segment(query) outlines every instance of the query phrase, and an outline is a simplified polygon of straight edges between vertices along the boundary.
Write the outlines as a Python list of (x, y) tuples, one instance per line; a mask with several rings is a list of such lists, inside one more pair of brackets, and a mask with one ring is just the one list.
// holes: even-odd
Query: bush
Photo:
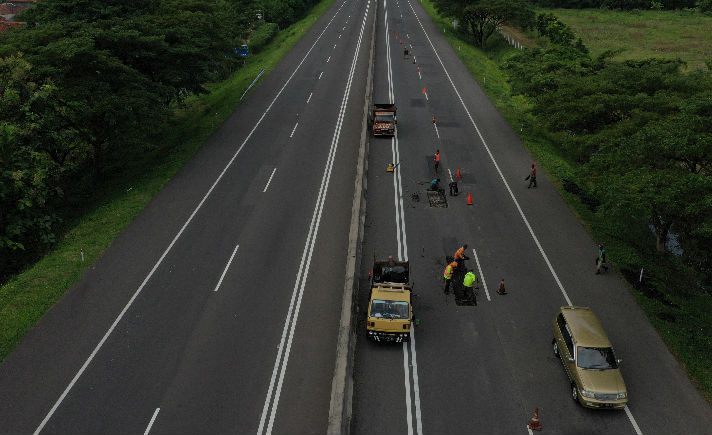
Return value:
[(712, 0), (700, 0), (698, 4), (698, 7), (701, 12), (712, 12)]
[(259, 26), (258, 26), (249, 38), (249, 44), (250, 52), (255, 53), (259, 52), (269, 43), (279, 30), (277, 23), (263, 23)]

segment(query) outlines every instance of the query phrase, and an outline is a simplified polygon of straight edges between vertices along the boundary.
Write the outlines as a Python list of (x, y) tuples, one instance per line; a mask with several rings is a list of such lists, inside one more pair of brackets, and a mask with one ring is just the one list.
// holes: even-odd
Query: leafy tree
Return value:
[(61, 170), (40, 147), (40, 139), (34, 136), (37, 120), (42, 118), (42, 113), (34, 110), (43, 108), (46, 101), (56, 89), (52, 85), (33, 82), (31, 78), (31, 65), (20, 56), (0, 59), (0, 210), (0, 262), (3, 266), (0, 270), (0, 280), (31, 258), (33, 253), (46, 247), (55, 241), (55, 225), (61, 220), (54, 210), (64, 190), (59, 185)]
[(527, 1), (521, 0), (476, 0), (467, 6), (462, 13), (462, 20), (468, 27), (473, 36), (475, 42), (479, 47), (484, 48), (486, 42), (489, 37), (505, 23), (516, 24), (522, 27), (530, 27), (534, 21), (534, 13)]

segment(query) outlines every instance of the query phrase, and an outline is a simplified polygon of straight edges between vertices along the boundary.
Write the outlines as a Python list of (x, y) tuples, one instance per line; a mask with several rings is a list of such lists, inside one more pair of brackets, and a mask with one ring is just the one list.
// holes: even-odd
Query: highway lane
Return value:
[[(532, 160), (504, 119), (499, 115), (416, 1), (388, 0), (379, 5), (373, 102), (386, 102), (392, 95), (399, 110), (398, 141), (375, 138), (370, 143), (367, 214), (359, 297), (361, 313), (356, 351), (353, 433), (476, 433), (527, 434), (526, 423), (538, 406), (545, 431), (553, 433), (601, 433), (631, 434), (708, 433), (712, 420), (710, 408), (661, 341), (621, 279), (616, 274), (594, 276), (593, 264), (597, 247), (542, 173), (537, 189), (527, 190), (524, 179)], [(597, 412), (581, 408), (569, 398), (569, 386), (560, 363), (551, 353), (551, 322), (558, 307), (570, 303), (591, 306), (599, 316), (623, 362), (622, 369), (631, 398), (628, 412)], [(364, 314), (368, 305), (368, 273), (373, 252), (376, 256), (408, 255), (416, 293), (415, 314), (422, 320), (415, 346), (377, 346), (365, 340)], [(466, 264), (488, 283), (489, 299), (481, 283), (477, 307), (457, 306), (441, 294), (445, 255), (452, 255), (462, 242), (477, 250), (483, 277), (472, 257)], [(449, 208), (429, 208), (424, 191), (433, 174), (432, 155), (437, 148), (442, 152), (441, 178), (444, 183), (462, 167), (461, 196), (449, 198)], [(416, 55), (416, 64), (403, 57), (401, 38)], [(384, 172), (386, 162), (401, 161), (395, 176)], [(497, 296), (495, 288), (503, 277), (510, 294)], [(466, 193), (473, 193), (474, 206), (465, 205)]]
[(323, 433), (327, 423), (353, 193), (354, 169), (362, 120), (372, 9), (367, 1), (337, 1), (130, 226), (0, 366), (0, 433), (296, 433)]

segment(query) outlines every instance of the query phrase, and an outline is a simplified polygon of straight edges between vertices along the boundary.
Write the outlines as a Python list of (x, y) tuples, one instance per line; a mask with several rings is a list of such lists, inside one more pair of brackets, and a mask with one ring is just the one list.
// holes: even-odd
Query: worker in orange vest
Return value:
[(454, 269), (458, 267), (458, 263), (454, 261), (453, 261), (445, 268), (444, 275), (444, 293), (449, 293), (449, 289), (453, 274), (454, 270)]
[(435, 172), (437, 176), (440, 160), (440, 155), (439, 148), (434, 155), (434, 162)]
[(467, 250), (468, 246), (467, 244), (463, 244), (461, 248), (456, 251), (454, 255), (454, 260), (457, 261), (463, 261), (468, 259), (470, 258), (465, 255), (465, 251)]

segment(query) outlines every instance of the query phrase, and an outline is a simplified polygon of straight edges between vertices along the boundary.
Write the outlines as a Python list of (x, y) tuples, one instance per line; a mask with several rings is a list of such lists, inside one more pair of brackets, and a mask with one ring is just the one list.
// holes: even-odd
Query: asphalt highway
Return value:
[(163, 190), (27, 336), (0, 367), (0, 433), (128, 434), (197, 434), (236, 433), (313, 434), (326, 432), (341, 306), (356, 162), (362, 122), (374, 9), (368, 1), (336, 1), (308, 32)]
[[(665, 346), (616, 272), (594, 276), (595, 243), (540, 169), (537, 189), (528, 189), (524, 180), (533, 159), (415, 0), (336, 1), (281, 62), (245, 99), (235, 112), (31, 332), (0, 366), (0, 433), (143, 434), (321, 434), (327, 431), (344, 283), (360, 136), (366, 100), (371, 27), (376, 23), (373, 103), (395, 102), (399, 108), (397, 137), (369, 139), (365, 230), (359, 271), (351, 430), (353, 434), (523, 434), (536, 407), (546, 434), (711, 434), (712, 410)], [(631, 401), (625, 411), (591, 411), (572, 402), (566, 375), (551, 348), (553, 318), (560, 305), (588, 305), (597, 313), (619, 356)], [(377, 345), (365, 340), (365, 314), (368, 301), (368, 272), (373, 258), (389, 255), (409, 260), (415, 289), (415, 314), (421, 321), (407, 344)], [(467, 267), (474, 270), (480, 281), (476, 306), (461, 306), (441, 291), (445, 259), (464, 243), (469, 244)], [(444, 186), (461, 171), (459, 196), (447, 196), (448, 207), (431, 207), (425, 190), (434, 175), (433, 154), (438, 148), (442, 154), (439, 176)], [(495, 293), (501, 278), (509, 294)], [(393, 175), (384, 170), (391, 162), (399, 163)]]
[[(372, 138), (369, 145), (368, 195), (359, 291), (359, 316), (355, 362), (352, 434), (528, 434), (527, 423), (537, 407), (544, 432), (555, 434), (712, 434), (712, 410), (661, 340), (617, 273), (593, 275), (597, 246), (539, 168), (538, 187), (529, 189), (524, 179), (533, 160), (503, 117), (498, 113), (416, 0), (385, 0), (378, 3), (373, 100), (377, 103), (394, 102), (398, 108), (397, 138)], [(626, 411), (596, 411), (583, 408), (570, 398), (569, 384), (560, 361), (552, 353), (552, 322), (559, 307), (565, 305), (590, 306), (598, 316), (622, 362), (621, 367), (630, 398)], [(415, 289), (414, 310), (421, 323), (414, 331), (410, 344), (378, 345), (366, 340), (365, 317), (369, 300), (368, 273), (374, 256), (384, 258), (388, 255), (409, 260)], [(453, 254), (464, 243), (469, 244), (467, 266), (479, 276), (478, 306), (457, 306), (453, 296), (443, 295), (444, 256)], [(434, 175), (433, 155), (438, 148), (441, 154), (439, 176), (445, 188), (461, 169), (460, 196), (447, 196), (448, 208), (431, 207), (425, 192)], [(497, 295), (496, 288), (504, 278), (508, 295)], [(384, 171), (388, 162), (400, 162), (393, 174)], [(403, 56), (404, 47), (410, 49), (415, 58)], [(467, 194), (472, 194), (473, 205), (466, 205)]]

